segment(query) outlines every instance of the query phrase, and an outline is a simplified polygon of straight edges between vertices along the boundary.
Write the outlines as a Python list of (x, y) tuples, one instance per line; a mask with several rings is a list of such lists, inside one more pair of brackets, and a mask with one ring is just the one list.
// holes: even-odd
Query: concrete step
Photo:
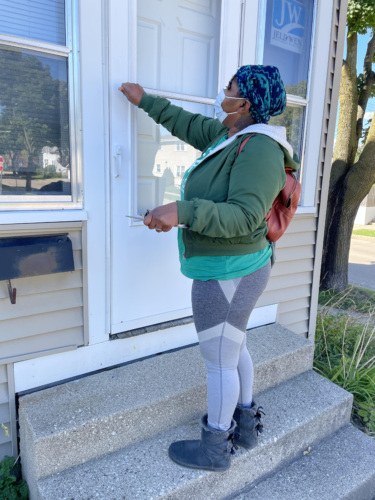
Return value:
[[(264, 418), (265, 429), (259, 440), (259, 445), (253, 450), (238, 449), (232, 460), (232, 467), (226, 472), (218, 473), (182, 468), (168, 458), (168, 448), (171, 442), (182, 439), (200, 439), (199, 414), (194, 420), (163, 432), (150, 439), (136, 443), (116, 452), (46, 478), (39, 480), (32, 499), (45, 500), (69, 499), (82, 500), (97, 498), (109, 500), (128, 499), (154, 500), (158, 499), (179, 500), (222, 499), (287, 462), (349, 422), (353, 396), (312, 371), (308, 371), (261, 393), (257, 398), (267, 414)], [(142, 424), (138, 423), (133, 432), (136, 437)]]
[[(24, 477), (30, 482), (115, 451), (138, 441), (150, 438), (166, 429), (179, 425), (205, 411), (206, 405), (206, 377), (205, 366), (199, 351), (199, 347), (195, 346), (175, 352), (168, 353), (97, 374), (20, 397), (19, 414), (22, 464)], [(255, 373), (255, 393), (279, 383), (312, 368), (314, 346), (310, 341), (276, 324), (249, 331), (248, 336), (248, 346), (253, 358)]]
[(309, 454), (302, 455), (295, 461), (264, 480), (250, 485), (242, 491), (229, 496), (225, 500), (341, 500), (373, 500), (375, 496), (375, 439), (366, 435), (351, 425), (347, 425), (312, 448)]

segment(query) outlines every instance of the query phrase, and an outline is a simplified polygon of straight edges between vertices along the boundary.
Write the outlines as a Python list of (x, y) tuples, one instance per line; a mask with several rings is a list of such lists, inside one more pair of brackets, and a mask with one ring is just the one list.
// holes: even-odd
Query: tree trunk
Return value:
[(325, 257), (321, 272), (321, 285), (322, 290), (335, 289), (342, 292), (348, 285), (348, 267), (351, 238), (351, 234), (353, 229), (354, 221), (358, 207), (344, 207), (343, 200), (343, 186), (339, 186), (335, 197), (336, 203), (332, 212), (330, 220), (327, 219), (328, 229), (326, 228), (324, 253)]
[(34, 156), (30, 155), (28, 157), (28, 168), (26, 172), (26, 192), (30, 192), (32, 190), (31, 185), (32, 177), (33, 161), (33, 157)]
[[(356, 214), (361, 203), (370, 190), (375, 181), (375, 120), (373, 120), (370, 127), (366, 143), (359, 159), (354, 165), (345, 164), (346, 173), (339, 178), (335, 177), (336, 182), (332, 183), (332, 174), (328, 202), (321, 274), (321, 288), (325, 290), (333, 288), (341, 292), (348, 286), (348, 267), (351, 236)], [(337, 167), (343, 171), (343, 160), (339, 158), (334, 161), (332, 168), (333, 173)]]

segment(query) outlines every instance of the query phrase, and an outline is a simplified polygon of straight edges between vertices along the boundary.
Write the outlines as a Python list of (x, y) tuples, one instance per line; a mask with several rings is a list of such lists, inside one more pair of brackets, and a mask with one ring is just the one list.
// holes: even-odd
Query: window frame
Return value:
[(68, 83), (69, 129), (70, 147), (70, 166), (71, 195), (1, 195), (0, 200), (0, 213), (6, 211), (21, 211), (73, 209), (83, 209), (83, 182), (82, 163), (81, 108), (79, 88), (80, 83), (79, 79), (80, 71), (78, 55), (79, 51), (78, 24), (78, 4), (72, 0), (65, 0), (65, 12), (66, 46), (0, 33), (0, 45), (29, 50), (45, 55), (56, 55), (67, 59)]

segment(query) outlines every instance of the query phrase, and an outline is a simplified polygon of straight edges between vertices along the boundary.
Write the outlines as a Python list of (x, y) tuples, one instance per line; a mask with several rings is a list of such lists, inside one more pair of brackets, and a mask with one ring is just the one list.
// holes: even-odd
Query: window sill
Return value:
[(87, 211), (80, 209), (82, 210), (60, 210), (38, 211), (8, 211), (0, 212), (0, 225), (5, 224), (14, 224), (37, 223), (69, 222), (80, 221), (87, 220)]
[(297, 215), (313, 215), (317, 216), (317, 207), (313, 206), (298, 206), (297, 211), (294, 213)]

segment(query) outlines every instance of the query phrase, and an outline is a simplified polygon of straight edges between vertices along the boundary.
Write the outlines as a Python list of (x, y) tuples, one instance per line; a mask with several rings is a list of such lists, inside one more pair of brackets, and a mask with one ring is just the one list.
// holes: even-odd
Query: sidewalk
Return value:
[[(328, 306), (326, 314), (335, 316), (340, 315), (348, 315), (352, 317), (354, 322), (362, 323), (364, 324), (368, 322), (370, 328), (375, 327), (375, 316), (372, 316), (369, 320), (369, 313), (361, 313), (354, 311), (344, 309), (330, 308)], [(326, 307), (319, 304), (318, 309), (320, 311)]]
[[(349, 271), (348, 273), (349, 283), (372, 290), (375, 290), (375, 237), (356, 235), (352, 235), (349, 257)], [(375, 230), (375, 222), (364, 226), (355, 224), (354, 229), (368, 229)]]

